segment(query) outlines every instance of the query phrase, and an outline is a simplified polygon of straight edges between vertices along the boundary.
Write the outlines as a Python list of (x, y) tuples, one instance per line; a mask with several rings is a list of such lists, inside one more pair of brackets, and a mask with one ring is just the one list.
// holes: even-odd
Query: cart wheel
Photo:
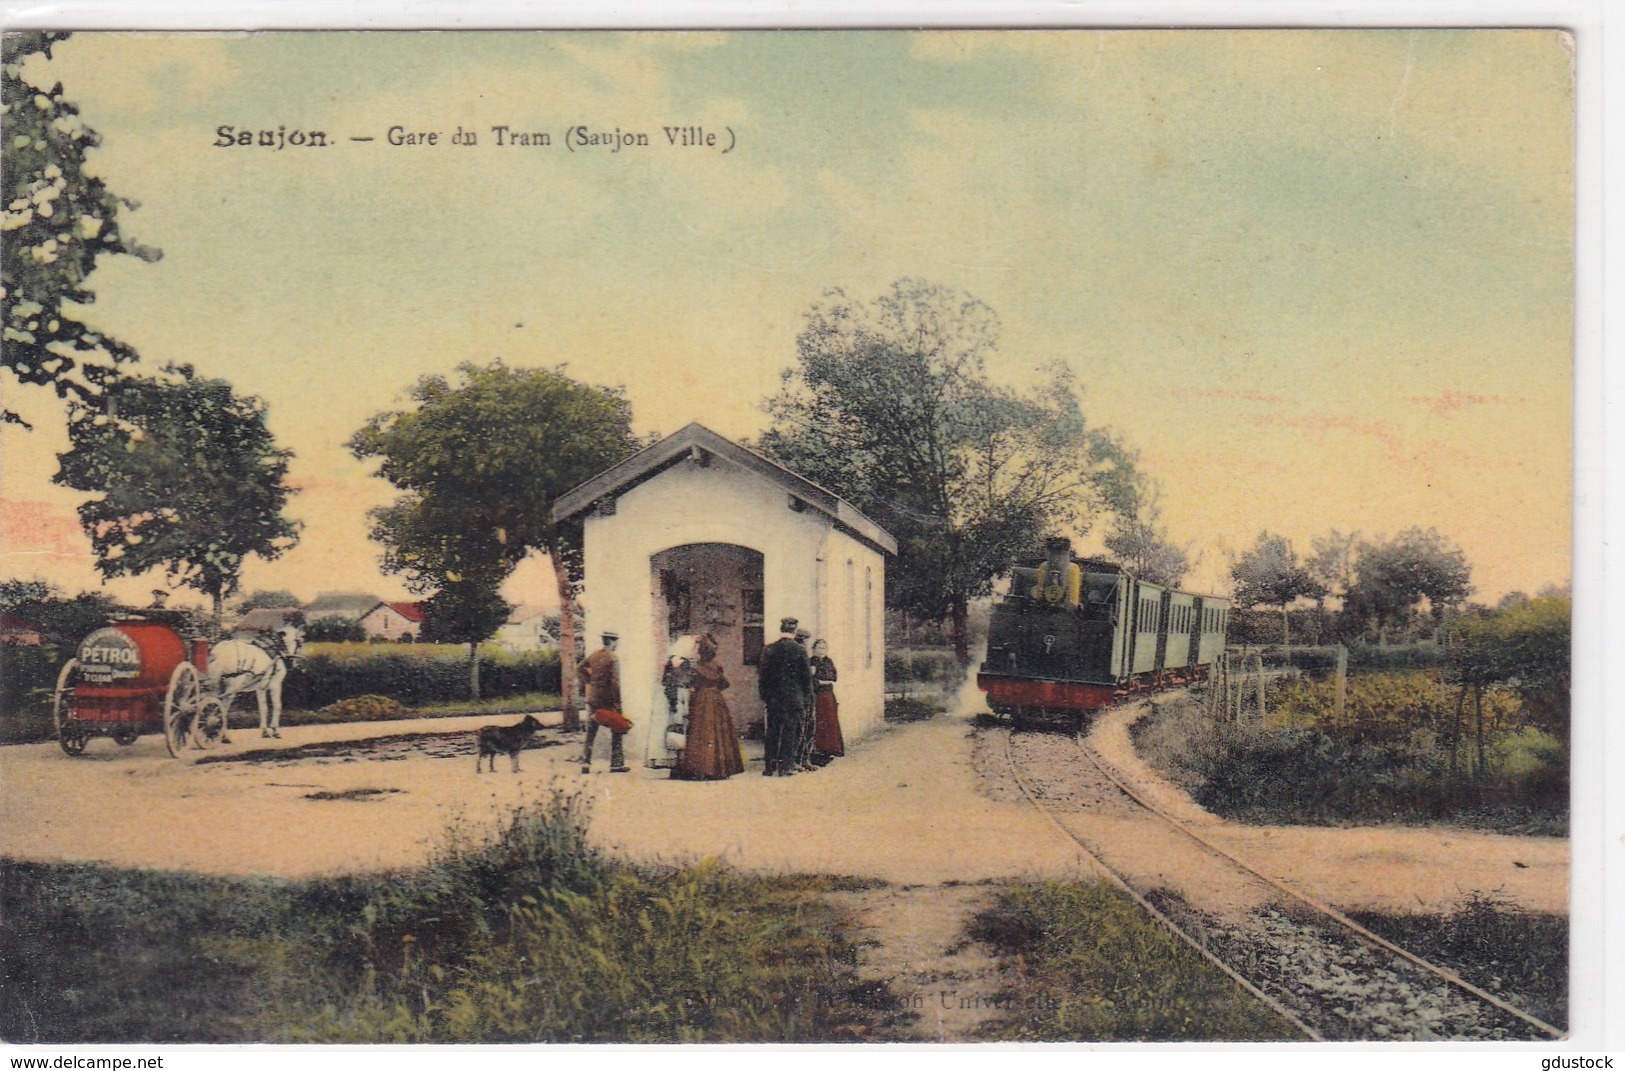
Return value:
[(84, 751), (88, 738), (75, 724), (72, 714), (77, 659), (70, 659), (60, 671), (53, 697), (53, 719), (59, 745), (68, 756), (77, 756)]
[(138, 730), (131, 728), (121, 728), (116, 730), (112, 734), (112, 738), (120, 746), (129, 746), (133, 745), (140, 735)]
[(172, 756), (179, 758), (191, 739), (200, 709), (202, 698), (200, 678), (195, 666), (188, 662), (181, 662), (173, 671), (165, 698), (163, 712), (163, 726), (166, 743)]
[(226, 723), (226, 714), (225, 707), (218, 698), (210, 696), (202, 699), (192, 729), (192, 739), (194, 746), (200, 749), (208, 749), (219, 743), (225, 731)]

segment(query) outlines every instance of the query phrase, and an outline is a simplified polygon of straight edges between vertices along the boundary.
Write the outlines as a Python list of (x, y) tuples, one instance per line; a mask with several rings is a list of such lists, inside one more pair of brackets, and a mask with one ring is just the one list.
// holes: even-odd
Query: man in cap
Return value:
[[(587, 723), (585, 745), (582, 761), (582, 773), (590, 773), (594, 745), (600, 725), (597, 716), (599, 711), (610, 711), (621, 717), (622, 702), (619, 679), (618, 657), (615, 652), (618, 642), (618, 634), (606, 631), (602, 635), (602, 646), (585, 660), (582, 666), (588, 708), (590, 715)], [(611, 727), (612, 736), (610, 773), (628, 772), (624, 757), (624, 730)]]
[(808, 652), (795, 638), (798, 625), (797, 618), (787, 617), (781, 620), (779, 639), (765, 649), (758, 670), (758, 688), (766, 710), (764, 776), (789, 776), (795, 772), (800, 725), (813, 700), (813, 684)]

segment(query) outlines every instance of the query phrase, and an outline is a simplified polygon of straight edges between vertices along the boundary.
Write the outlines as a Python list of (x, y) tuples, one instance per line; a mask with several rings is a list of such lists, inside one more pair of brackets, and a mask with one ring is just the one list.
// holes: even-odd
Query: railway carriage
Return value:
[(1046, 545), (1046, 557), (1014, 565), (1010, 593), (993, 606), (987, 657), (976, 680), (993, 710), (1020, 724), (1065, 717), (1080, 725), (1087, 713), (1135, 693), (1204, 679), (1224, 649), (1229, 603), (1227, 599), (1179, 591), (1135, 578), (1115, 563), (1073, 557), (1068, 540), (1055, 538)]

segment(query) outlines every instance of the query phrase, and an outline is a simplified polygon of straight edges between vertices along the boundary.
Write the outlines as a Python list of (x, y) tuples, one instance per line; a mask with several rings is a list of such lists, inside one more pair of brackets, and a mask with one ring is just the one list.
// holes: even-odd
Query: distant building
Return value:
[(347, 592), (323, 592), (302, 610), (308, 622), (324, 618), (340, 618), (351, 621), (358, 621), (384, 602), (376, 596), (363, 593)]
[(543, 608), (523, 605), (515, 608), (507, 623), (498, 630), (494, 637), (496, 641), (516, 651), (526, 651), (557, 646), (557, 637), (546, 626), (548, 614)]
[(9, 646), (40, 646), (43, 642), (43, 633), (36, 623), (9, 612), (0, 611), (0, 645)]
[(764, 718), (755, 676), (764, 645), (777, 639), (780, 618), (795, 617), (814, 637), (826, 639), (838, 670), (841, 723), (849, 741), (882, 724), (884, 697), (884, 591), (886, 558), (897, 550), (893, 537), (847, 502), (784, 467), (695, 423), (561, 496), (552, 519), (581, 518), (584, 524), (585, 636), (588, 651), (597, 647), (603, 630), (619, 633), (623, 706), (634, 723), (629, 753), (643, 755), (649, 725), (664, 727), (666, 707), (658, 686), (662, 667), (675, 637), (709, 632), (719, 643), (718, 659), (732, 685), (726, 696), (739, 731)]
[(271, 631), (281, 626), (291, 617), (302, 612), (299, 608), (258, 608), (248, 612), (231, 627), (232, 633), (242, 633), (260, 631)]
[(358, 619), (369, 637), (389, 642), (415, 641), (420, 639), (425, 616), (423, 602), (380, 602)]

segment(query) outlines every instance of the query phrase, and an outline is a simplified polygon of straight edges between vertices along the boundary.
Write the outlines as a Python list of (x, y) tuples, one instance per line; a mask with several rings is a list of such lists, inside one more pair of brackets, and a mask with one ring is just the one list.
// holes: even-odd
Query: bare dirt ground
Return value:
[[(1030, 877), (1066, 879), (1090, 876), (1092, 864), (1016, 789), (1003, 753), (1003, 729), (978, 729), (959, 715), (888, 727), (850, 747), (848, 756), (817, 772), (786, 779), (760, 777), (760, 745), (747, 745), (747, 773), (724, 782), (676, 782), (654, 769), (608, 774), (603, 740), (592, 774), (579, 772), (580, 737), (544, 730), (514, 775), (501, 757), (495, 774), (474, 772), (474, 728), (517, 719), (483, 717), (291, 728), (276, 742), (239, 730), (232, 745), (174, 761), (157, 735), (124, 749), (99, 739), (72, 760), (51, 743), (0, 748), (0, 856), (245, 875), (297, 877), (398, 869), (422, 862), (456, 829), (464, 837), (488, 832), (505, 814), (559, 786), (586, 799), (595, 843), (631, 859), (675, 864), (709, 857), (758, 872), (830, 874), (868, 879), (871, 888), (828, 895), (870, 933), (864, 975), (885, 981), (917, 1016), (914, 1031), (923, 1040), (965, 1039), (991, 1013), (985, 1005), (1000, 987), (996, 962), (962, 938), (963, 923), (992, 899), (992, 881)], [(1257, 866), (1343, 909), (1439, 910), (1470, 892), (1497, 893), (1534, 910), (1566, 913), (1569, 850), (1566, 841), (1474, 833), (1451, 829), (1242, 827), (1209, 816), (1135, 757), (1126, 726), (1142, 708), (1131, 706), (1098, 719), (1090, 739), (1115, 769), (1163, 806)], [(1080, 797), (1069, 820), (1112, 859), (1203, 906), (1215, 897), (1201, 853), (1179, 851), (1170, 837), (1150, 838), (1145, 817)]]

